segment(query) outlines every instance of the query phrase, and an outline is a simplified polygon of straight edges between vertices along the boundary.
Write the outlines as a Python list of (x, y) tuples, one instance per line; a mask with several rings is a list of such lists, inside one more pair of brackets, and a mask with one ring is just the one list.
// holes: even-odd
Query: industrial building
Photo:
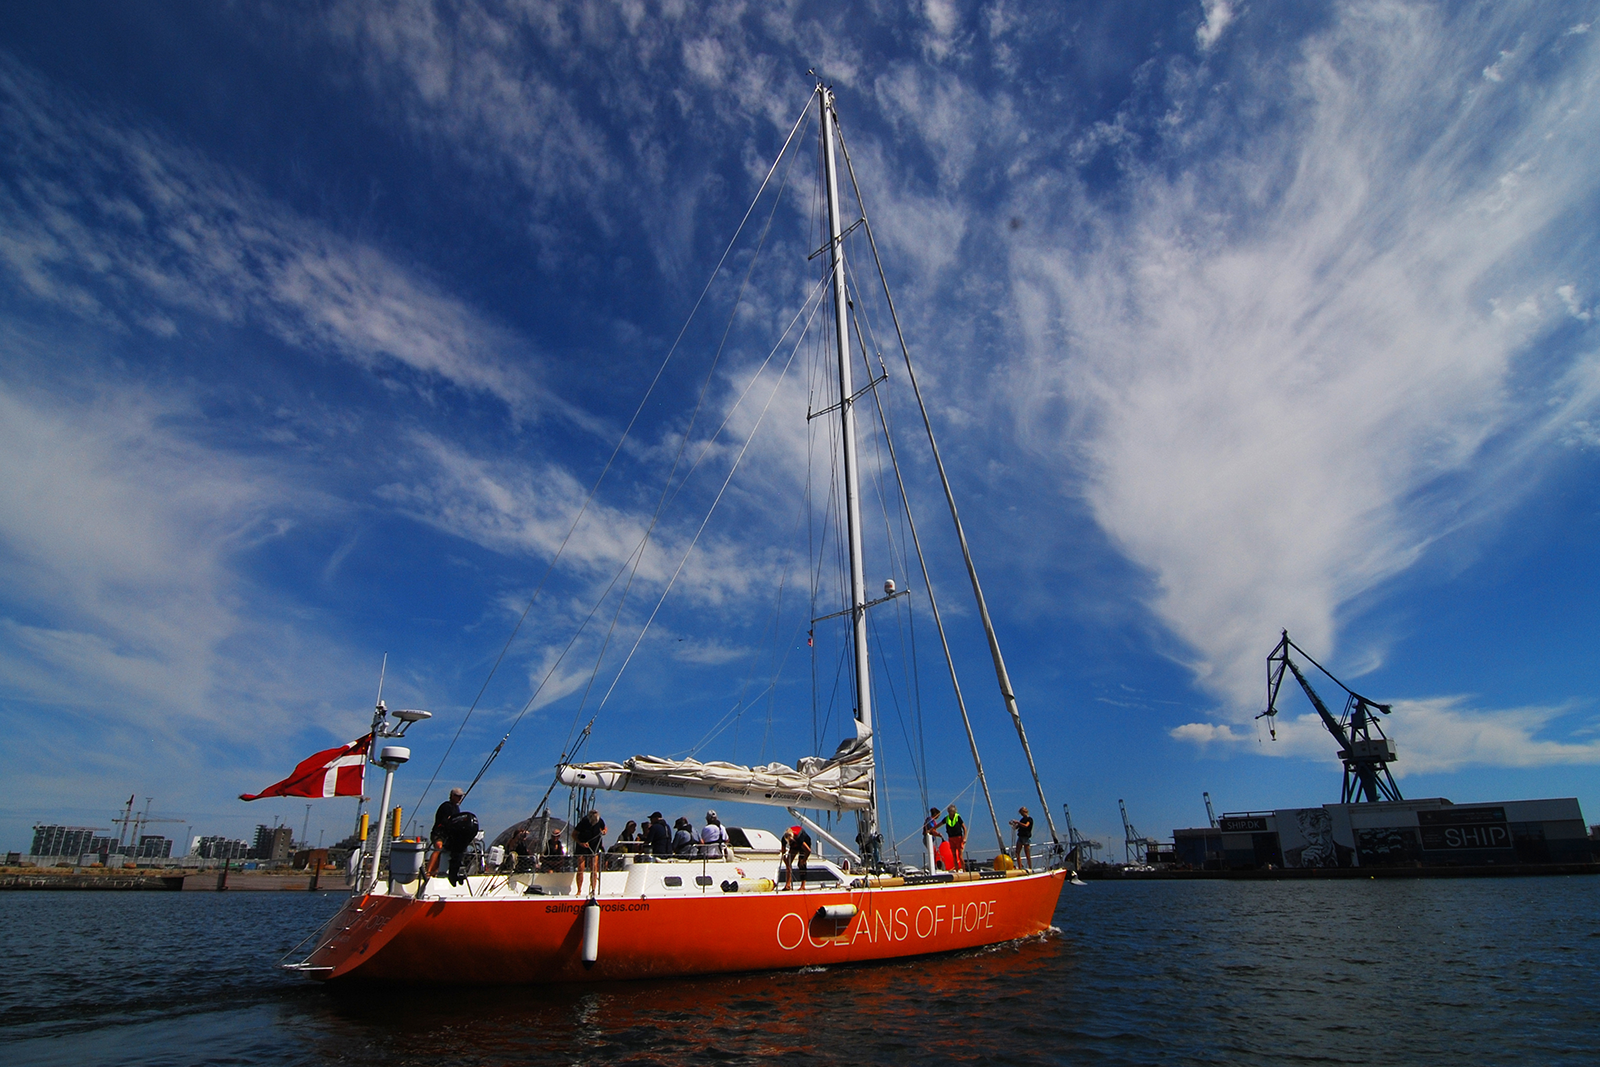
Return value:
[(1385, 867), (1475, 867), (1591, 863), (1596, 859), (1577, 798), (1530, 800), (1458, 805), (1445, 798), (1333, 804), (1318, 807), (1224, 814), (1213, 827), (1174, 830), (1174, 861), (1196, 869), (1237, 870), (1276, 868)]

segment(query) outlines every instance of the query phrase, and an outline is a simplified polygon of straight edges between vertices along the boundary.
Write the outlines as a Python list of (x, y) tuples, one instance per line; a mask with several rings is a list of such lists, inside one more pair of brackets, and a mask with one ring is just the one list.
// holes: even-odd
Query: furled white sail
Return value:
[(573, 787), (641, 792), (723, 800), (727, 801), (843, 811), (865, 809), (872, 803), (873, 758), (870, 743), (854, 738), (844, 741), (832, 758), (802, 757), (798, 769), (777, 762), (758, 767), (747, 767), (719, 761), (676, 760), (646, 755), (635, 756), (623, 762), (597, 762), (563, 765), (558, 772), (561, 782)]

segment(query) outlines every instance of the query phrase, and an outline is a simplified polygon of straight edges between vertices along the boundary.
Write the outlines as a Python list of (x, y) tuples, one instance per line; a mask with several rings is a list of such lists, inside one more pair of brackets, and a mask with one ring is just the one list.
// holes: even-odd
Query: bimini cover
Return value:
[(804, 757), (795, 768), (777, 762), (755, 768), (717, 761), (677, 760), (640, 754), (622, 762), (597, 762), (564, 765), (557, 771), (563, 784), (585, 788), (618, 790), (841, 811), (865, 808), (871, 803), (873, 764), (871, 746), (867, 741), (851, 738), (842, 742), (832, 758)]

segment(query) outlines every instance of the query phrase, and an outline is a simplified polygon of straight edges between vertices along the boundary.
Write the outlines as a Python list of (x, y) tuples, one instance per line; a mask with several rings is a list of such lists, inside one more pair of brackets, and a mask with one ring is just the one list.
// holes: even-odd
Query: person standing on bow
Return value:
[(714, 810), (707, 810), (706, 815), (706, 824), (700, 832), (700, 853), (703, 858), (720, 859), (724, 857), (724, 848), (729, 840), (727, 832)]
[(951, 849), (955, 871), (965, 870), (964, 849), (964, 840), (967, 832), (964, 821), (958, 812), (955, 804), (948, 804), (946, 817), (941, 822)]
[(1016, 843), (1013, 854), (1014, 859), (1021, 859), (1025, 854), (1027, 869), (1032, 870), (1031, 837), (1035, 823), (1026, 806), (1021, 806), (1019, 810), (1019, 817), (1010, 821), (1010, 825), (1014, 828), (1016, 836)]
[(604, 850), (603, 838), (606, 830), (606, 826), (597, 809), (590, 809), (578, 823), (574, 832), (579, 868), (576, 888), (581, 896), (585, 870), (592, 871), (590, 897), (598, 894), (600, 880), (601, 854)]

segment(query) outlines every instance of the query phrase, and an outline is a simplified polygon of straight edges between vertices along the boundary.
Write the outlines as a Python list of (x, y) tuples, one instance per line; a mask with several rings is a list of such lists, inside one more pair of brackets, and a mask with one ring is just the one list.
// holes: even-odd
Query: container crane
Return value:
[(1095, 851), (1105, 848), (1102, 842), (1089, 839), (1074, 827), (1071, 819), (1069, 806), (1064, 803), (1063, 808), (1069, 839), (1068, 848), (1077, 850), (1080, 861), (1084, 863), (1093, 863)]
[(1153, 838), (1142, 836), (1129, 820), (1124, 801), (1119, 798), (1119, 807), (1125, 831), (1125, 862), (1130, 865), (1137, 863), (1147, 863), (1151, 848), (1159, 846), (1159, 842)]
[[(1284, 629), (1279, 642), (1267, 659), (1267, 709), (1256, 718), (1268, 717), (1271, 736), (1275, 740), (1276, 702), (1286, 668), (1292, 674), (1314, 707), (1323, 724), (1337, 742), (1345, 771), (1340, 803), (1394, 801), (1403, 799), (1388, 766), (1397, 759), (1395, 743), (1386, 737), (1374, 712), (1390, 715), (1393, 705), (1377, 703), (1351, 690), (1294, 643)], [(1291, 648), (1347, 694), (1343, 717), (1335, 718), (1290, 656)]]

